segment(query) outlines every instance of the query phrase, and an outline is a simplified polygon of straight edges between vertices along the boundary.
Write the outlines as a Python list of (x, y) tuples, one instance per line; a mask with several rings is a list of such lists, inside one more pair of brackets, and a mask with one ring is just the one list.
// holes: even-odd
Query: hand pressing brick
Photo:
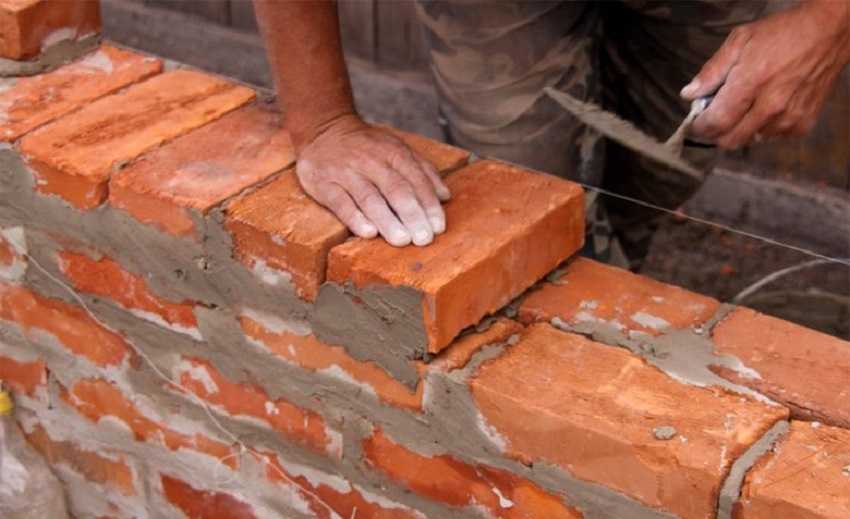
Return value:
[(212, 121), (252, 100), (255, 94), (252, 90), (205, 74), (188, 70), (175, 70), (154, 77), (116, 94), (102, 98), (72, 113), (27, 135), (20, 141), (20, 150), (37, 177), (36, 189), (43, 193), (58, 195), (77, 208), (88, 209), (98, 206), (106, 199), (108, 192), (107, 184), (112, 172), (149, 150)]
[(465, 165), (469, 159), (471, 153), (466, 150), (413, 133), (403, 131), (389, 126), (381, 125), (380, 127), (388, 131), (400, 139), (420, 156), (430, 162), (443, 177), (453, 171)]
[(15, 60), (19, 60), (37, 55), (44, 48), (59, 40), (68, 38), (75, 39), (100, 31), (100, 5), (98, 0), (0, 0), (0, 57)]
[(759, 460), (747, 475), (740, 500), (735, 508), (734, 519), (845, 519), (850, 517), (850, 430), (822, 426), (815, 422), (796, 422), (791, 422), (790, 433), (778, 442), (774, 449)]
[(54, 71), (33, 77), (16, 79), (12, 87), (0, 93), (0, 142), (12, 142), (39, 127), (74, 111), (97, 99), (159, 73), (162, 68), (161, 60), (117, 48), (104, 44), (97, 50), (77, 61), (61, 67)]
[(788, 410), (760, 403), (717, 388), (700, 388), (679, 383), (624, 349), (598, 344), (578, 335), (562, 332), (542, 323), (528, 327), (519, 342), (495, 359), (484, 364), (468, 384), (490, 434), (504, 450), (506, 454), (527, 464), (543, 461), (559, 466), (575, 477), (611, 488), (644, 504), (686, 519), (714, 519), (719, 490), (733, 462), (779, 420), (786, 418)]
[(109, 200), (113, 206), (126, 210), (142, 222), (152, 224), (165, 231), (180, 236), (194, 232), (193, 213), (204, 215), (211, 209), (227, 199), (283, 170), (294, 162), (295, 156), (288, 134), (279, 128), (278, 115), (255, 104), (235, 111), (199, 129), (181, 137), (145, 155), (111, 178)]
[(400, 365), (406, 360), (440, 352), (463, 329), (504, 306), (581, 247), (584, 235), (583, 192), (579, 186), (554, 177), (491, 161), (480, 161), (456, 171), (446, 178), (454, 197), (445, 207), (449, 229), (427, 247), (394, 248), (381, 240), (354, 239), (331, 250), (328, 262), (328, 283), (322, 289), (314, 316), (314, 327), (320, 339), (349, 348), (357, 358), (376, 359), (406, 381), (414, 380), (415, 374)]

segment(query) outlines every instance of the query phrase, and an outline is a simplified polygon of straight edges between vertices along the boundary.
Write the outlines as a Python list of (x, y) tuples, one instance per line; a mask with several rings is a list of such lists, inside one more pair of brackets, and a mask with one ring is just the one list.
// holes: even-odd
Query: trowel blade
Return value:
[(545, 92), (560, 105), (584, 123), (598, 131), (607, 137), (636, 152), (653, 160), (661, 163), (701, 181), (705, 175), (682, 158), (676, 150), (663, 144), (613, 113), (606, 111), (597, 105), (579, 100), (566, 93), (554, 89), (546, 86)]

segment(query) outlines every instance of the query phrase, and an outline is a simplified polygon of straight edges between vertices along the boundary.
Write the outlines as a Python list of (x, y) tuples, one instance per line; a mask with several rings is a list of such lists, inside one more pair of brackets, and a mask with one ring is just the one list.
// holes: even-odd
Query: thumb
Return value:
[(743, 49), (750, 38), (749, 31), (745, 25), (734, 29), (719, 50), (705, 63), (699, 73), (681, 90), (680, 94), (683, 98), (691, 100), (714, 93), (725, 81), (731, 69), (738, 61)]

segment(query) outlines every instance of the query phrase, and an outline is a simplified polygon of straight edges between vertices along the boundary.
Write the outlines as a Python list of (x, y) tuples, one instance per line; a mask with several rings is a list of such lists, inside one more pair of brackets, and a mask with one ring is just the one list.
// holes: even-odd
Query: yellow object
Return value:
[(7, 391), (0, 391), (0, 416), (11, 414), (14, 406), (11, 396)]

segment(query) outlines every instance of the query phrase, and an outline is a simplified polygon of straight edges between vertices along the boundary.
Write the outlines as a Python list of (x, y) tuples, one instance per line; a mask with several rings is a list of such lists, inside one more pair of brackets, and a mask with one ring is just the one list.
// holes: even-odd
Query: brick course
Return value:
[[(847, 342), (586, 259), (569, 259), (581, 246), (584, 228), (582, 192), (575, 184), (496, 161), (471, 159), (466, 151), (390, 128), (438, 169), (455, 195), (446, 205), (449, 229), (427, 248), (393, 248), (378, 240), (352, 239), (342, 223), (302, 192), (294, 171), (294, 152), (272, 109), (256, 101), (253, 90), (201, 72), (177, 68), (162, 74), (159, 60), (103, 44), (96, 52), (52, 72), (17, 81), (0, 95), (4, 187), (0, 201), (0, 378), (16, 395), (20, 425), (66, 484), (75, 515), (83, 517), (330, 517), (395, 519), (464, 517), (547, 518), (713, 518), (728, 498), (738, 519), (781, 517), (832, 519), (847, 517), (850, 427), (845, 387), (850, 365)], [(683, 368), (710, 375), (695, 381), (661, 362), (681, 345)], [(769, 428), (793, 417), (789, 433), (759, 456)], [(741, 490), (730, 472), (747, 474)]]

